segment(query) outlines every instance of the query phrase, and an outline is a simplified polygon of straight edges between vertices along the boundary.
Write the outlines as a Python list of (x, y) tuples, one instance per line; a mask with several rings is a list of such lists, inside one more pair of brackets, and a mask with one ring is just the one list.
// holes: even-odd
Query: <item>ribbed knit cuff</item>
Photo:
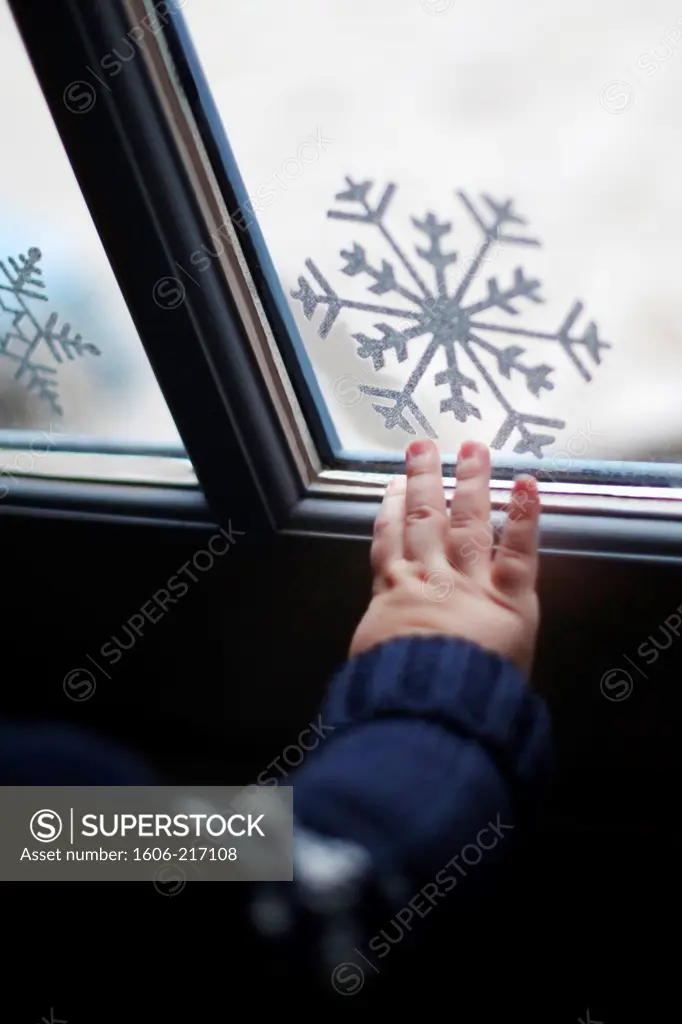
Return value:
[(509, 661), (468, 641), (442, 637), (409, 637), (389, 641), (349, 660), (333, 680), (323, 714), (324, 721), (337, 730), (336, 735), (357, 723), (388, 717), (409, 717), (433, 721), (458, 734), (479, 741), (508, 780), (521, 817), (533, 811), (546, 794), (552, 767), (551, 739), (549, 717), (543, 700), (529, 690), (519, 670)]

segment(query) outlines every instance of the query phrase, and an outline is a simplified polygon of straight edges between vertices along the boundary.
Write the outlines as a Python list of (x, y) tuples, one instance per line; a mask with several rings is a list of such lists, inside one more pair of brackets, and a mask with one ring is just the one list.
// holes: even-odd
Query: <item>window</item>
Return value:
[[(682, 87), (682, 20), (673, 0), (636, 3), (538, 0), (520, 7), (501, 0), (381, 0), (338, 3), (220, 0), (186, 5), (182, 11), (248, 193), (234, 223), (261, 229), (342, 450), (366, 458), (402, 452), (412, 432), (437, 434), (442, 447), (452, 453), (466, 436), (492, 442), (503, 457), (676, 462), (682, 457), (682, 290), (679, 285), (680, 238), (678, 98)], [(214, 240), (190, 255), (184, 269), (199, 278), (211, 261)]]
[(31, 19), (38, 0), (9, 0), (130, 316), (128, 337), (144, 347), (210, 507), (222, 520), (240, 510), (255, 534), (261, 529), (366, 536), (388, 475), (400, 468), (405, 445), (414, 435), (437, 435), (449, 475), (459, 442), (473, 435), (495, 448), (493, 506), (504, 508), (512, 474), (531, 467), (545, 490), (546, 523), (559, 547), (636, 552), (639, 542), (666, 554), (680, 542), (675, 529), (635, 520), (679, 518), (682, 496), (678, 387), (682, 358), (676, 339), (681, 312), (675, 257), (682, 216), (676, 193), (677, 22), (664, 0), (646, 7), (552, 3), (512, 11), (499, 0), (480, 6), (468, 0), (379, 0), (374, 4), (275, 3), (114, 0), (96, 10), (84, 0), (58, 0)]
[[(196, 484), (172, 418), (162, 396), (59, 137), (8, 5), (0, 0), (0, 89), (8, 101), (3, 116), (3, 159), (0, 165), (0, 408), (0, 469), (6, 478), (25, 474), (86, 476)], [(120, 452), (137, 451), (135, 458), (121, 459)], [(176, 458), (160, 459), (152, 454), (161, 451)], [(120, 225), (134, 237), (134, 225)]]

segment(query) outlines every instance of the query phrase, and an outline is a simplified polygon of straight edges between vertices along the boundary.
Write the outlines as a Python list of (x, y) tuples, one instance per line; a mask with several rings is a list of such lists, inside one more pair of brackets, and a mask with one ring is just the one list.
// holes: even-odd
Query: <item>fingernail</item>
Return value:
[(431, 442), (427, 440), (418, 440), (409, 444), (407, 451), (407, 458), (410, 459), (420, 457), (430, 450)]
[(537, 504), (539, 499), (536, 480), (533, 476), (516, 477), (513, 483), (511, 497), (509, 514), (513, 521), (531, 517), (532, 511)]
[[(460, 449), (456, 469), (456, 475), (459, 476), (460, 469), (468, 474), (479, 472), (483, 466), (483, 453), (481, 445), (476, 442), (465, 442)], [(465, 471), (462, 467), (466, 467)]]

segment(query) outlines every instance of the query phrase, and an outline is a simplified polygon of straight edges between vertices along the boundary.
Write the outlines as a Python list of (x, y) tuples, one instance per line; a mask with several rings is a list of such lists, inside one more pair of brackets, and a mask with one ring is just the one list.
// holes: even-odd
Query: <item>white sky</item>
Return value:
[[(525, 411), (566, 420), (555, 451), (589, 425), (594, 434), (588, 457), (674, 457), (678, 442), (682, 456), (682, 290), (679, 279), (682, 253), (682, 218), (680, 97), (682, 93), (682, 8), (676, 0), (530, 0), (518, 5), (505, 0), (436, 0), (437, 17), (415, 0), (186, 0), (183, 10), (250, 194), (269, 181), (277, 196), (258, 217), (288, 294), (310, 256), (340, 294), (370, 302), (365, 279), (341, 275), (339, 251), (361, 243), (375, 261), (390, 257), (370, 226), (326, 219), (346, 175), (400, 185), (388, 221), (406, 252), (422, 243), (409, 218), (430, 211), (456, 228), (450, 244), (465, 258), (477, 245), (454, 195), (458, 189), (512, 199), (544, 246), (537, 251), (512, 247), (489, 266), (502, 286), (518, 264), (543, 282), (544, 306), (519, 303), (515, 326), (556, 329), (577, 297), (585, 303), (584, 323), (594, 317), (603, 338), (614, 344), (587, 385), (553, 344), (529, 346), (527, 360), (555, 365), (554, 390), (538, 398), (504, 380), (506, 392)], [(421, 340), (408, 364), (391, 363), (371, 380), (371, 362), (357, 359), (351, 333), (376, 335), (371, 314), (346, 310), (324, 342), (291, 302), (344, 444), (351, 448), (403, 449), (406, 435), (387, 431), (367, 398), (348, 408), (334, 398), (334, 382), (353, 375), (376, 386), (400, 387), (425, 345)], [(490, 441), (500, 422), (500, 408), (480, 389), (483, 420), (462, 425), (437, 410), (442, 393), (428, 378), (420, 393), (422, 406), (450, 450), (467, 435)], [(335, 141), (301, 172), (286, 162), (316, 130)], [(669, 60), (653, 62), (652, 49)]]
[[(0, 425), (50, 427), (53, 431), (166, 442), (178, 441), (177, 432), (155, 380), (32, 69), (6, 0), (0, 0), (0, 94), (5, 97), (2, 119), (2, 159), (0, 163), (0, 259), (5, 262), (36, 245), (43, 253), (43, 278), (50, 301), (37, 305), (34, 310), (41, 319), (53, 311), (59, 314), (58, 329), (67, 320), (89, 342), (100, 348), (102, 355), (62, 364), (58, 380), (64, 417), (55, 416), (47, 404), (32, 397), (27, 399), (21, 384), (9, 383), (17, 365), (0, 356)], [(29, 421), (12, 422), (12, 411), (25, 403)], [(12, 319), (0, 311), (0, 333), (7, 331)], [(126, 227), (134, 238), (134, 224)]]

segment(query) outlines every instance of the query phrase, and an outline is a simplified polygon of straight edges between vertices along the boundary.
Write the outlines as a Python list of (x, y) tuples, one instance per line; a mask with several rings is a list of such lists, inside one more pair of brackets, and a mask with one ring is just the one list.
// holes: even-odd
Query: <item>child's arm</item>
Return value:
[[(510, 851), (537, 810), (547, 786), (550, 766), (549, 722), (543, 702), (526, 688), (539, 618), (536, 584), (539, 499), (534, 479), (517, 479), (499, 546), (493, 554), (489, 496), (490, 458), (484, 445), (464, 444), (458, 460), (456, 489), (449, 515), (446, 508), (438, 450), (431, 441), (418, 441), (408, 449), (407, 478), (390, 484), (377, 520), (371, 557), (374, 574), (373, 597), (352, 641), (350, 659), (335, 678), (321, 717), (328, 737), (294, 777), (296, 822), (313, 835), (298, 851), (295, 887), (286, 891), (295, 908), (320, 905), (322, 891), (330, 913), (313, 915), (313, 944), (304, 960), (317, 959), (327, 984), (348, 995), (366, 968), (355, 953), (397, 913), (410, 915), (410, 898), (416, 895), (422, 912), (470, 875), (484, 886), (490, 866)], [(339, 948), (339, 935), (347, 935), (347, 965), (342, 979), (325, 951)], [(325, 850), (334, 867), (321, 887), (320, 867), (325, 861)]]
[(322, 719), (333, 731), (295, 778), (297, 819), (316, 831), (355, 840), (369, 851), (375, 863), (414, 875), (433, 872), (499, 814), (508, 825), (515, 825), (531, 814), (546, 786), (550, 748), (545, 705), (523, 685), (532, 661), (539, 614), (536, 594), (538, 494), (533, 478), (517, 480), (498, 550), (493, 555), (489, 492), (490, 460), (484, 445), (465, 444), (458, 459), (456, 489), (449, 515), (446, 509), (438, 450), (432, 441), (418, 441), (408, 450), (407, 477), (389, 486), (376, 524), (372, 555), (375, 593), (351, 643), (351, 659), (334, 680)]

